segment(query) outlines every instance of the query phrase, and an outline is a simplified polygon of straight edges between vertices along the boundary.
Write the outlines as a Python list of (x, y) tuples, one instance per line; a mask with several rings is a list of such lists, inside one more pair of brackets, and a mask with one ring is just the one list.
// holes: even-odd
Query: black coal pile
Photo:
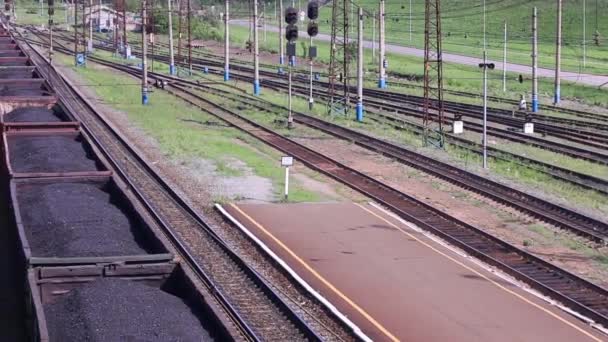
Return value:
[(4, 115), (4, 122), (59, 122), (63, 121), (59, 115), (52, 109), (48, 109), (44, 107), (22, 107), (14, 110)]
[(0, 57), (14, 57), (23, 56), (23, 54), (18, 50), (0, 50)]
[(67, 135), (57, 135), (55, 136), (13, 136), (8, 139), (8, 144), (11, 166), (15, 172), (63, 172), (94, 171), (98, 170), (97, 163), (87, 151), (78, 137)]
[(0, 79), (14, 79), (31, 78), (33, 74), (32, 69), (25, 67), (27, 68), (10, 68), (0, 69)]
[(188, 305), (180, 298), (149, 285), (135, 281), (105, 278), (84, 284), (48, 304), (44, 308), (48, 326), (50, 340), (64, 342), (105, 341), (136, 341), (141, 342), (164, 341), (196, 342), (212, 341), (210, 335), (203, 327), (198, 317)]
[(24, 227), (32, 251), (32, 255), (38, 257), (86, 257), (147, 254), (143, 246), (146, 242), (138, 230), (138, 222), (116, 206), (116, 199), (103, 189), (100, 184), (90, 183), (64, 182), (66, 183), (41, 184), (22, 186), (18, 187), (18, 199)]
[(39, 96), (48, 95), (48, 91), (41, 88), (40, 84), (7, 84), (0, 86), (0, 96)]

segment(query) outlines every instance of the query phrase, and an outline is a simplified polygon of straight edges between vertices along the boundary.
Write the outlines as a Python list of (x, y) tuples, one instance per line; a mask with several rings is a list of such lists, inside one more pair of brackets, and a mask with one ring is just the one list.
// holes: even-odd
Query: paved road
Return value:
[[(575, 83), (593, 86), (603, 86), (608, 89), (608, 75), (596, 75), (562, 71), (562, 80), (570, 81)], [(472, 57), (454, 54), (444, 53), (442, 59), (446, 62), (475, 66), (482, 62), (481, 58)], [(392, 53), (415, 56), (422, 58), (424, 55), (424, 50), (416, 48), (406, 47), (387, 43), (386, 48), (387, 53)], [(517, 64), (507, 63), (507, 71), (527, 75), (532, 75), (532, 70), (531, 66)], [(554, 69), (538, 68), (539, 77), (554, 78)], [(331, 39), (330, 35), (324, 34), (320, 34), (314, 39), (317, 40), (329, 42)], [(240, 26), (249, 26), (249, 21), (235, 20), (230, 23)], [(497, 70), (502, 70), (504, 64), (500, 61), (494, 61)], [(372, 48), (372, 42), (365, 39), (364, 44), (364, 48)], [(274, 32), (278, 32), (278, 27), (267, 25), (268, 30)], [(308, 37), (306, 31), (299, 31), (299, 37)], [(390, 68), (390, 60), (389, 62), (389, 70)]]

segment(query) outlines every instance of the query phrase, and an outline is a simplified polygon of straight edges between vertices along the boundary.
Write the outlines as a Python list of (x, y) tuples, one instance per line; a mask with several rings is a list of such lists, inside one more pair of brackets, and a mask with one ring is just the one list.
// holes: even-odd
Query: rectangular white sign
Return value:
[(281, 159), (281, 165), (285, 167), (288, 167), (293, 165), (293, 157), (291, 156), (282, 156)]

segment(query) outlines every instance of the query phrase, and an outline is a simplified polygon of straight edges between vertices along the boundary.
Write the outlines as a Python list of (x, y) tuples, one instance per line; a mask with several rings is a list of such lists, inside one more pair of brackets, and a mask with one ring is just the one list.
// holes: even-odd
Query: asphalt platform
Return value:
[(337, 203), (307, 204), (227, 204), (224, 209), (289, 265), (301, 277), (361, 329), (373, 341), (567, 341), (597, 341), (608, 340), (607, 336), (559, 308), (523, 289), (510, 280), (493, 272), (489, 268), (448, 246), (443, 244), (370, 204)]

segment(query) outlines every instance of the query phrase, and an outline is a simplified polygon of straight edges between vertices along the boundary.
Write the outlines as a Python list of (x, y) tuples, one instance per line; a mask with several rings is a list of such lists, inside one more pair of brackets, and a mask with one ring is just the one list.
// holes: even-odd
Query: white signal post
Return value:
[(379, 61), (379, 77), (378, 88), (386, 88), (386, 73), (385, 50), (385, 4), (384, 0), (380, 0), (379, 9)]
[(228, 81), (230, 78), (230, 65), (229, 56), (230, 52), (229, 29), (229, 0), (225, 0), (224, 26), (225, 30), (224, 35), (224, 81)]
[(294, 161), (292, 156), (282, 156), (281, 161), (281, 166), (285, 168), (285, 177), (284, 198), (286, 202), (288, 200), (289, 186), (289, 168), (294, 165), (293, 164)]

